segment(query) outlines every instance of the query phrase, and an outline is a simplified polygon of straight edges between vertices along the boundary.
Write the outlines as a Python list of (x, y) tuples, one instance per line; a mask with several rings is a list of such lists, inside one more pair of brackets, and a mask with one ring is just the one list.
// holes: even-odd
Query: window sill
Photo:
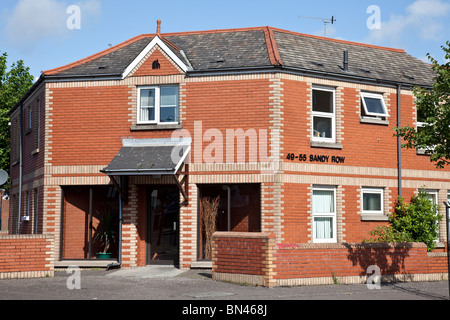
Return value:
[(420, 149), (416, 149), (416, 154), (419, 155), (430, 156), (430, 153), (434, 150)]
[(388, 216), (384, 215), (366, 214), (361, 214), (361, 221), (388, 221)]
[(367, 117), (360, 117), (360, 123), (368, 124), (385, 125), (389, 125), (389, 121), (387, 120), (380, 119)]
[(156, 130), (170, 130), (181, 129), (183, 124), (179, 123), (177, 124), (134, 124), (132, 125), (130, 130), (133, 131), (137, 131)]
[(322, 148), (337, 149), (341, 149), (343, 148), (342, 144), (338, 143), (323, 142), (315, 141), (311, 141), (310, 144), (311, 147), (316, 148)]

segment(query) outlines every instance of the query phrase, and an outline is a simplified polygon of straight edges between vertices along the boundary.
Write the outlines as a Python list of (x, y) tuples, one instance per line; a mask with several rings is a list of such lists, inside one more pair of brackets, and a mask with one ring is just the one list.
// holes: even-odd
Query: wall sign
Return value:
[(292, 161), (306, 162), (317, 163), (326, 163), (343, 164), (345, 161), (345, 157), (339, 156), (318, 155), (312, 154), (309, 155), (305, 154), (300, 154), (288, 153), (286, 159)]

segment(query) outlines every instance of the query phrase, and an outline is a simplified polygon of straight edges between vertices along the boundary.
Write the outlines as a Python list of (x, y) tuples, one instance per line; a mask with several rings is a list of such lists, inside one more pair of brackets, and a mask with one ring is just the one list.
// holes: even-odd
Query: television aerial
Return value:
[(324, 26), (324, 37), (326, 37), (326, 33), (327, 27), (326, 29), (327, 24), (331, 23), (333, 25), (336, 20), (334, 16), (333, 15), (331, 19), (323, 18), (314, 17), (300, 16), (300, 18), (304, 19), (308, 19), (321, 20), (323, 22)]

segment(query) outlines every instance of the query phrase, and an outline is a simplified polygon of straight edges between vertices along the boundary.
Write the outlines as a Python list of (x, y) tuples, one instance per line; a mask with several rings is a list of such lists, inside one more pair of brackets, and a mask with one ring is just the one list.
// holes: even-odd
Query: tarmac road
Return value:
[(107, 270), (79, 270), (79, 282), (75, 281), (75, 272), (57, 271), (54, 277), (35, 279), (16, 279), (0, 280), (0, 300), (89, 300), (93, 299), (102, 300), (189, 300), (193, 299), (212, 300), (323, 300), (331, 299), (336, 300), (449, 300), (448, 281), (424, 282), (412, 282), (389, 284), (382, 284), (380, 289), (369, 289), (366, 284), (348, 285), (330, 285), (266, 288), (241, 285), (216, 281), (211, 279), (211, 271), (205, 270), (194, 270), (184, 271), (168, 266), (149, 266), (130, 270), (123, 269)]
[[(55, 277), (35, 279), (14, 279), (0, 280), (0, 306), (8, 306), (7, 300), (66, 300), (91, 301), (106, 300), (110, 301), (147, 300), (146, 307), (155, 306), (166, 306), (169, 312), (181, 315), (182, 311), (191, 312), (196, 312), (195, 306), (206, 304), (210, 306), (215, 302), (220, 302), (223, 307), (221, 311), (225, 313), (225, 305), (246, 304), (262, 304), (273, 310), (290, 310), (293, 300), (297, 309), (299, 301), (323, 300), (364, 300), (368, 301), (379, 300), (389, 301), (398, 300), (434, 300), (449, 301), (448, 281), (424, 282), (410, 282), (390, 284), (382, 284), (380, 289), (369, 289), (366, 284), (348, 285), (336, 285), (281, 287), (271, 288), (248, 286), (211, 280), (211, 271), (197, 270), (182, 271), (174, 268), (165, 266), (161, 267), (154, 266), (128, 270), (82, 270), (77, 273), (62, 271), (55, 272)], [(286, 301), (287, 305), (280, 303), (271, 306), (272, 301)]]

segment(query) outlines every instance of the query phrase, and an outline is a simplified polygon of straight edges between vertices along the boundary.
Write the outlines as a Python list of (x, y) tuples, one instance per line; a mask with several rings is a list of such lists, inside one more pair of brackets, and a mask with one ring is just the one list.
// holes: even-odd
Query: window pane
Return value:
[(365, 192), (363, 195), (363, 210), (366, 211), (381, 211), (381, 194), (379, 193), (369, 193)]
[(330, 190), (313, 190), (313, 213), (334, 213), (334, 191)]
[(178, 121), (177, 112), (177, 108), (173, 107), (161, 107), (160, 112), (160, 122), (176, 122)]
[(333, 218), (331, 217), (315, 217), (314, 219), (314, 223), (315, 239), (332, 239), (333, 237)]
[(313, 131), (314, 137), (329, 138), (333, 138), (332, 135), (332, 119), (330, 118), (319, 117), (315, 116), (313, 120)]
[(161, 97), (161, 106), (177, 106), (178, 104), (178, 88), (176, 87), (161, 87), (160, 91)]
[(313, 111), (322, 112), (332, 113), (334, 112), (333, 107), (333, 92), (317, 90), (313, 90)]
[(151, 107), (152, 108), (145, 107), (141, 107), (140, 116), (140, 121), (154, 121), (155, 119), (155, 108)]
[(366, 103), (367, 112), (372, 113), (376, 113), (382, 115), (386, 114), (381, 99), (377, 98), (368, 97), (364, 97), (365, 105)]
[(155, 89), (141, 89), (140, 92), (140, 100), (141, 98), (140, 105), (142, 107), (154, 107), (155, 105)]

